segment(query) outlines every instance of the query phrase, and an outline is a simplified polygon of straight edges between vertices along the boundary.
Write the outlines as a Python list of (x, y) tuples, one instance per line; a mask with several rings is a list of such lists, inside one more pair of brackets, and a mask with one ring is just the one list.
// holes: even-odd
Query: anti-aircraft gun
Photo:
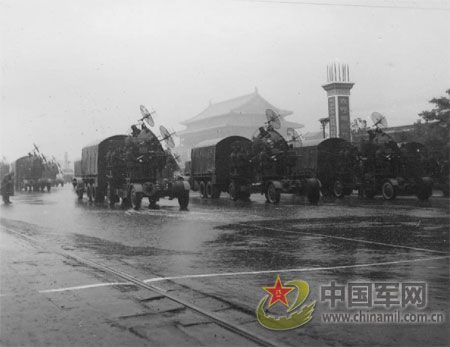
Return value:
[[(152, 114), (145, 107), (140, 106), (142, 117), (138, 123), (131, 126), (131, 135), (117, 135), (108, 138), (96, 145), (84, 148), (82, 152), (81, 170), (86, 192), (89, 198), (95, 197), (96, 201), (101, 201), (107, 196), (111, 207), (120, 201), (124, 208), (132, 207), (139, 210), (143, 198), (148, 198), (150, 208), (158, 208), (157, 202), (161, 197), (177, 198), (181, 209), (186, 211), (189, 201), (189, 183), (176, 173), (179, 169), (176, 155), (170, 151), (174, 146), (173, 135), (164, 126), (160, 126), (161, 137), (157, 137), (151, 129), (154, 125)], [(93, 157), (93, 170), (88, 170), (90, 161), (89, 157)], [(82, 197), (83, 191), (77, 188), (78, 195)], [(162, 143), (167, 144), (164, 150)]]
[(302, 156), (290, 146), (280, 133), (275, 130), (281, 128), (280, 117), (272, 110), (267, 108), (266, 113), (267, 121), (264, 126), (259, 128), (257, 134), (253, 137), (251, 147), (248, 156), (248, 169), (241, 168), (242, 172), (252, 173), (251, 183), (245, 183), (246, 180), (240, 179), (239, 174), (232, 178), (230, 188), (230, 194), (233, 199), (243, 198), (248, 198), (248, 192), (258, 192), (265, 195), (267, 202), (272, 203), (278, 203), (280, 200), (281, 193), (290, 193), (300, 195), (305, 195), (311, 203), (316, 204), (320, 197), (320, 183), (313, 173), (306, 169), (302, 162)]
[(19, 191), (23, 190), (28, 191), (44, 191), (46, 188), (49, 192), (54, 182), (54, 178), (56, 178), (57, 169), (55, 167), (53, 162), (49, 161), (45, 155), (41, 153), (37, 145), (33, 144), (34, 149), (26, 155), (16, 160), (13, 165), (13, 170), (15, 178), (15, 188)]
[(371, 116), (374, 126), (373, 128), (368, 130), (369, 140), (360, 146), (360, 170), (358, 171), (357, 184), (360, 194), (372, 199), (376, 194), (381, 194), (385, 200), (392, 200), (399, 194), (404, 195), (411, 194), (415, 195), (421, 200), (426, 200), (431, 196), (433, 183), (427, 172), (427, 158), (426, 149), (422, 144), (414, 142), (406, 143), (400, 145), (390, 136), (383, 130), (387, 125), (386, 117), (374, 111)]

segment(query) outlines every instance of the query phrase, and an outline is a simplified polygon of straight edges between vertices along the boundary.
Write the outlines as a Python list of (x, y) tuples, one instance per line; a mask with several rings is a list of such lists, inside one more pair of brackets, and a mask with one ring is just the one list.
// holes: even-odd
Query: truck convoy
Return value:
[(15, 185), (15, 189), (19, 191), (43, 191), (46, 189), (49, 193), (52, 186), (56, 185), (56, 180), (59, 169), (56, 162), (46, 160), (45, 156), (35, 153), (29, 154), (18, 159), (13, 164), (13, 169)]
[(221, 192), (227, 191), (233, 200), (247, 200), (251, 193), (258, 192), (265, 195), (268, 203), (279, 203), (281, 193), (290, 193), (306, 196), (309, 202), (314, 204), (318, 202), (321, 190), (323, 195), (332, 195), (339, 198), (349, 195), (357, 189), (361, 196), (371, 198), (380, 193), (385, 200), (392, 200), (399, 194), (415, 194), (421, 201), (431, 197), (433, 181), (430, 176), (430, 167), (425, 147), (418, 143), (407, 143), (400, 146), (391, 139), (378, 127), (369, 130), (369, 141), (358, 146), (339, 138), (327, 139), (313, 146), (292, 147), (274, 128), (279, 128), (278, 118), (271, 109), (266, 111), (268, 121), (265, 127), (260, 127), (256, 136), (251, 140), (238, 136), (234, 136), (203, 142), (191, 150), (191, 160), (188, 164), (194, 189), (199, 189), (203, 198), (218, 198)]

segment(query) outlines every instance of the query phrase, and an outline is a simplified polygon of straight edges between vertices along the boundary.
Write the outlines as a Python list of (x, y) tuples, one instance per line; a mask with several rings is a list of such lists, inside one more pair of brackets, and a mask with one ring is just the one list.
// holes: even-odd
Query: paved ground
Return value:
[[(1, 206), (1, 230), (0, 341), (2, 345), (246, 345), (250, 344), (321, 345), (449, 345), (449, 200), (436, 196), (424, 204), (411, 197), (401, 197), (394, 202), (360, 200), (355, 196), (342, 200), (321, 202), (318, 206), (310, 206), (300, 198), (284, 195), (279, 206), (267, 205), (261, 197), (253, 196), (253, 203), (235, 203), (224, 198), (208, 202), (195, 196), (191, 199), (190, 212), (180, 212), (175, 201), (161, 200), (161, 210), (126, 211), (78, 201), (69, 187), (46, 193), (21, 194), (15, 197), (11, 206)], [(351, 282), (427, 282), (427, 307), (419, 309), (413, 305), (403, 311), (401, 307), (376, 307), (381, 312), (399, 311), (442, 314), (446, 322), (411, 324), (376, 323), (368, 324), (326, 324), (322, 315), (331, 312), (353, 312), (340, 303), (335, 310), (322, 300), (319, 289), (332, 281), (344, 285)], [(317, 301), (311, 322), (290, 331), (270, 331), (256, 321), (255, 311), (261, 299), (267, 294), (261, 287), (273, 286), (278, 273), (283, 283), (295, 279), (307, 281), (311, 287), (308, 301)], [(269, 310), (271, 315), (286, 314), (283, 306), (277, 303)], [(295, 299), (295, 294), (288, 294), (289, 304)], [(238, 327), (238, 331), (230, 331), (230, 325)]]

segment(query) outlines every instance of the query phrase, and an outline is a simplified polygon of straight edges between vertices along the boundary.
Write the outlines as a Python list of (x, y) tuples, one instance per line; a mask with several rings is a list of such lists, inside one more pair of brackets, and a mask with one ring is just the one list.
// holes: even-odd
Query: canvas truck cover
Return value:
[(214, 139), (201, 142), (191, 151), (191, 172), (192, 178), (211, 175), (215, 175), (218, 181), (225, 179), (229, 176), (230, 155), (232, 150), (232, 143), (241, 142), (251, 143), (250, 139), (240, 136), (230, 136), (230, 137)]

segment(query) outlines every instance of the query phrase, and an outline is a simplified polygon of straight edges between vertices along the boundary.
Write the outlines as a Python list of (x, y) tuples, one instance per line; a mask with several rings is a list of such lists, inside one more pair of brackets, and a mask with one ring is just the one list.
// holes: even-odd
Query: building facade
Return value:
[(259, 127), (264, 126), (267, 121), (265, 113), (267, 109), (271, 109), (280, 115), (281, 127), (278, 131), (286, 137), (288, 128), (300, 129), (304, 125), (294, 122), (288, 121), (284, 118), (291, 115), (292, 111), (281, 109), (275, 106), (262, 97), (256, 88), (253, 93), (216, 103), (212, 103), (204, 110), (194, 117), (180, 123), (186, 126), (186, 129), (176, 133), (180, 138), (180, 145), (176, 150), (180, 155), (182, 160), (189, 160), (190, 156), (190, 150), (202, 141), (223, 138), (233, 135), (237, 135), (251, 138), (256, 132)]

